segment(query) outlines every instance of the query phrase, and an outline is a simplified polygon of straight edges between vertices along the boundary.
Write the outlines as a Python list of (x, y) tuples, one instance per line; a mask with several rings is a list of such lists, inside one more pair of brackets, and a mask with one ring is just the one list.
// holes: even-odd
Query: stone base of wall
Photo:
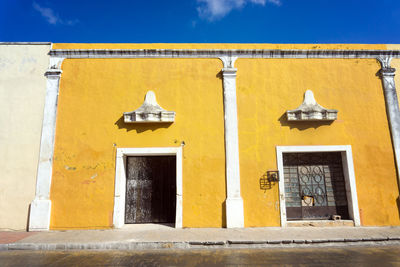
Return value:
[(354, 227), (354, 222), (351, 220), (320, 220), (316, 221), (288, 221), (287, 223), (287, 227), (305, 227), (309, 226), (314, 227)]

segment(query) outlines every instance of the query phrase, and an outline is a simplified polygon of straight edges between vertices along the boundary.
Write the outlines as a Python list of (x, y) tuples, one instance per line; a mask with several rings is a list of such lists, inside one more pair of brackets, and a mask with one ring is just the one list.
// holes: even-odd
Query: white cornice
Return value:
[(52, 49), (49, 54), (53, 57), (74, 58), (216, 58), (227, 57), (250, 58), (336, 58), (368, 58), (375, 59), (379, 57), (385, 57), (400, 58), (400, 50), (295, 50), (271, 50), (255, 49), (251, 50), (235, 49), (223, 49), (219, 50), (207, 49)]

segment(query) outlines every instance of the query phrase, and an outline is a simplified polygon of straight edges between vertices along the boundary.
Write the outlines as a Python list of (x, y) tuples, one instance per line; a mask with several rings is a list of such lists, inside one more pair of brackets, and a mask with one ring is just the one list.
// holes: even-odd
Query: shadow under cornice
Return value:
[(282, 114), (278, 120), (283, 127), (290, 127), (290, 129), (297, 129), (301, 131), (312, 128), (316, 129), (322, 126), (330, 125), (334, 122), (332, 121), (288, 121), (287, 119), (286, 112)]
[(118, 128), (119, 129), (124, 129), (128, 132), (135, 130), (137, 133), (141, 133), (147, 131), (155, 131), (158, 129), (165, 128), (169, 128), (172, 124), (172, 122), (154, 123), (125, 123), (124, 121), (124, 117), (123, 115), (114, 123)]

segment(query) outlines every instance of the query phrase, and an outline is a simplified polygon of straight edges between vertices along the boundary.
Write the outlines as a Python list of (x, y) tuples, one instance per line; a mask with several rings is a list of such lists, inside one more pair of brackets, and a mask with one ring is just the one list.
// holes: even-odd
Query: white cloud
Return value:
[(74, 25), (80, 21), (76, 19), (70, 20), (65, 20), (61, 19), (59, 15), (55, 13), (53, 9), (40, 6), (40, 5), (35, 2), (33, 2), (33, 8), (41, 14), (41, 16), (45, 18), (49, 24), (55, 25), (58, 24), (68, 25), (70, 26)]
[(263, 0), (250, 0), (250, 2), (257, 4), (265, 5), (265, 2), (267, 1)]
[(264, 6), (267, 2), (277, 5), (281, 4), (281, 0), (197, 0), (198, 5), (197, 10), (200, 17), (210, 20), (214, 20), (222, 18), (234, 9), (240, 9), (244, 7), (248, 3), (256, 4)]
[(33, 2), (33, 8), (39, 12), (48, 22), (48, 23), (53, 24), (57, 24), (58, 20), (59, 22), (59, 17), (54, 12), (51, 8), (46, 8), (42, 7), (38, 4), (35, 2)]
[(281, 0), (268, 0), (268, 2), (279, 6), (280, 5), (282, 4)]

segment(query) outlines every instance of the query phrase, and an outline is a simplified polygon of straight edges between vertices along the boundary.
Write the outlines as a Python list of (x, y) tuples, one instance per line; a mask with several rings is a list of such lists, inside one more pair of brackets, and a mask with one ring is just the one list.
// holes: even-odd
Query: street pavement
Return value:
[(203, 266), (211, 267), (216, 266), (330, 266), (400, 266), (400, 246), (351, 246), (353, 247), (303, 248), (281, 248), (247, 249), (195, 249), (147, 250), (135, 251), (125, 250), (91, 251), (87, 250), (79, 251), (0, 251), (0, 266), (4, 267), (15, 266), (80, 266), (84, 267), (89, 266), (93, 267), (120, 266)]
[(371, 245), (400, 245), (400, 227), (288, 227), (284, 228), (274, 227), (230, 229), (222, 228), (190, 228), (178, 229), (165, 225), (148, 224), (150, 225), (129, 225), (121, 229), (99, 230), (79, 230), (36, 232), (0, 232), (0, 251), (9, 250), (109, 250), (168, 249), (233, 248), (254, 248), (332, 246)]

